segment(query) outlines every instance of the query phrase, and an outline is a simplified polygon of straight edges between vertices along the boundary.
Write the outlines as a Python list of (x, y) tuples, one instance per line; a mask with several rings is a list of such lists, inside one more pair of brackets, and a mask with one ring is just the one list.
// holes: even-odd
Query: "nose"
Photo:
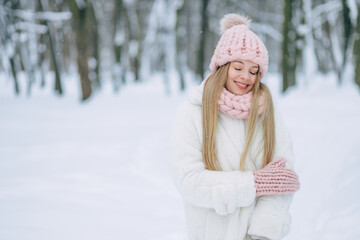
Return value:
[(243, 70), (240, 74), (240, 78), (243, 80), (247, 81), (249, 78), (249, 74), (248, 74), (244, 71)]

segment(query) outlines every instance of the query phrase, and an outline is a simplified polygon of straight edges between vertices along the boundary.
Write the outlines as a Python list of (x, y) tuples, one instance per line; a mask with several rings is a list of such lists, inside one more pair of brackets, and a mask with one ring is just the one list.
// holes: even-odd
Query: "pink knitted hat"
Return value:
[(258, 38), (259, 37), (248, 28), (251, 21), (249, 18), (236, 14), (226, 14), (220, 22), (222, 35), (219, 41), (212, 57), (211, 62), (209, 67), (212, 72), (216, 72), (217, 68), (229, 62), (237, 60), (250, 60), (259, 65), (260, 67), (260, 78), (263, 78), (267, 71), (268, 67), (268, 52), (263, 42)]

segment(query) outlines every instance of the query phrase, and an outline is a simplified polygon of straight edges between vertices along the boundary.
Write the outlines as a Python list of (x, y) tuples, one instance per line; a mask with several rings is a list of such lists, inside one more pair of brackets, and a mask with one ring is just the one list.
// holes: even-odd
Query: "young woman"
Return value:
[(222, 34), (210, 63), (211, 74), (203, 83), (190, 94), (190, 98), (177, 110), (172, 135), (172, 157), (170, 163), (171, 174), (178, 189), (184, 200), (188, 236), (190, 240), (216, 240), (281, 239), (288, 234), (290, 227), (289, 207), (293, 195), (300, 187), (297, 176), (293, 170), (292, 144), (283, 121), (273, 106), (271, 94), (266, 86), (261, 81), (267, 71), (268, 63), (268, 54), (263, 42), (249, 29), (250, 19), (236, 14), (227, 14), (221, 22)]

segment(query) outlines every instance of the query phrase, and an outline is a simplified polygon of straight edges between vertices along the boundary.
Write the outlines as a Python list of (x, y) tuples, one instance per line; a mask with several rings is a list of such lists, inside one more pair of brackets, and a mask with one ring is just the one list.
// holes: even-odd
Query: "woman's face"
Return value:
[(249, 60), (238, 60), (240, 61), (235, 61), (231, 62), (229, 67), (227, 80), (225, 84), (226, 89), (230, 92), (236, 95), (243, 95), (249, 92), (253, 87), (256, 81), (256, 76), (258, 72), (259, 68), (258, 64), (255, 63)]

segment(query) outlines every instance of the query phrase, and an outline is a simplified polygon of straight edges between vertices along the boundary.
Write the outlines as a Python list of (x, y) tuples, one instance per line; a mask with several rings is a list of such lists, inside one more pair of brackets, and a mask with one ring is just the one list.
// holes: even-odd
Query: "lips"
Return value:
[(237, 86), (237, 87), (241, 89), (245, 89), (250, 85), (245, 84), (235, 81), (234, 82)]

